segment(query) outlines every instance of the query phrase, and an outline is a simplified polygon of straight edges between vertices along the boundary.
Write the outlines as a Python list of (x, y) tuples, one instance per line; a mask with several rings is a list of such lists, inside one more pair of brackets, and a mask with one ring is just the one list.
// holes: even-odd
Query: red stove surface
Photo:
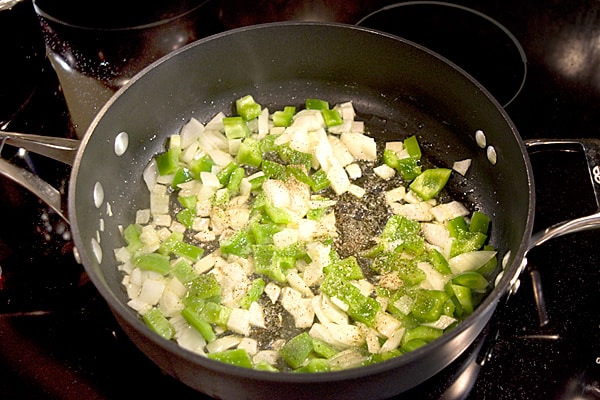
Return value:
[[(431, 47), (458, 64), (486, 85), (504, 106), (524, 138), (561, 138), (600, 137), (600, 3), (592, 0), (518, 1), (454, 1), (450, 3), (427, 1), (396, 2), (386, 1), (350, 1), (344, 2), (220, 0), (220, 25), (223, 30), (262, 22), (305, 19), (358, 23), (383, 29)], [(73, 258), (69, 227), (36, 198), (8, 180), (0, 176), (0, 399), (106, 399), (166, 395), (175, 398), (206, 398), (163, 373), (129, 341), (79, 264)], [(497, 312), (481, 337), (452, 366), (400, 398), (438, 399), (600, 399), (600, 328), (599, 299), (600, 231), (588, 231), (555, 239), (530, 252), (519, 290)], [(69, 119), (57, 80), (40, 47), (29, 0), (23, 2), (10, 11), (0, 11), (0, 29), (17, 28), (28, 35), (13, 35), (21, 44), (3, 52), (19, 58), (24, 52), (27, 68), (11, 69), (11, 81), (33, 82), (33, 86), (9, 84), (0, 72), (2, 97), (1, 129), (48, 135), (69, 135)], [(568, 152), (531, 154), (537, 189), (536, 229), (567, 219), (587, 215), (597, 210), (583, 154)], [(68, 167), (5, 147), (0, 156), (32, 170), (61, 188), (67, 186)], [(386, 6), (394, 13), (390, 20), (372, 13)]]

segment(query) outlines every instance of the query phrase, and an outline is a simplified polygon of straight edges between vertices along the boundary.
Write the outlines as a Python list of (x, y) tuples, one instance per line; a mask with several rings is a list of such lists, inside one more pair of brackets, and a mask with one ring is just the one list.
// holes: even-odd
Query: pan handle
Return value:
[(583, 151), (586, 157), (587, 163), (597, 207), (597, 211), (593, 214), (570, 220), (558, 223), (547, 228), (532, 235), (528, 245), (528, 250), (540, 245), (551, 239), (567, 234), (588, 230), (600, 228), (600, 139), (537, 139), (525, 140), (524, 143), (530, 152), (541, 150), (578, 151)]
[[(34, 153), (39, 154), (72, 166), (80, 143), (79, 140), (28, 134), (0, 131), (0, 153), (5, 144), (25, 149)], [(19, 184), (34, 194), (56, 212), (62, 218), (68, 222), (61, 197), (61, 193), (51, 185), (36, 175), (22, 168), (16, 166), (6, 161), (0, 157), (0, 174), (10, 179)]]
[[(0, 131), (0, 139), (2, 145), (6, 144), (25, 149), (34, 153), (39, 154), (64, 163), (72, 166), (80, 143), (79, 140), (39, 135)], [(3, 148), (0, 145), (0, 150)]]

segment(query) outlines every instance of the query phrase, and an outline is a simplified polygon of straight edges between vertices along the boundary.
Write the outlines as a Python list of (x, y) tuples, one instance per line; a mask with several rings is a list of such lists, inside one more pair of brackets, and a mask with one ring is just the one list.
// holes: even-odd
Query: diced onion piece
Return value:
[(293, 316), (296, 328), (310, 328), (314, 320), (314, 311), (312, 307), (310, 298), (303, 298), (301, 293), (289, 287), (284, 287), (281, 292), (281, 299), (280, 299), (282, 306)]
[(363, 188), (359, 186), (352, 184), (350, 184), (347, 190), (347, 191), (353, 195), (358, 198), (362, 198), (366, 193), (366, 190)]
[(250, 334), (250, 311), (245, 309), (233, 308), (230, 316), (227, 322), (227, 327), (234, 332), (247, 336)]
[(469, 211), (461, 202), (455, 201), (451, 201), (451, 202), (438, 205), (432, 208), (431, 212), (436, 220), (440, 222), (447, 221), (460, 216), (465, 216), (469, 215)]
[(205, 128), (203, 124), (196, 119), (192, 117), (182, 128), (180, 132), (181, 140), (181, 147), (185, 149), (189, 147), (192, 143), (196, 142), (204, 130)]
[(266, 328), (264, 317), (263, 308), (260, 304), (256, 302), (252, 302), (249, 308), (250, 315), (250, 319), (249, 321), (251, 325), (261, 328)]
[(273, 304), (277, 301), (281, 293), (281, 287), (273, 282), (269, 282), (265, 287), (264, 291)]
[(346, 166), (354, 162), (354, 156), (350, 152), (344, 143), (337, 137), (333, 136), (329, 136), (328, 139), (331, 145), (334, 156), (342, 166)]
[(149, 209), (141, 209), (136, 211), (136, 215), (135, 222), (137, 224), (148, 224), (151, 214)]
[(314, 295), (312, 291), (308, 286), (302, 279), (298, 273), (291, 270), (285, 277), (287, 281), (292, 288), (292, 289), (296, 290), (306, 297), (313, 297)]
[(448, 260), (451, 271), (456, 274), (468, 271), (472, 271), (478, 269), (489, 261), (496, 256), (497, 252), (495, 251), (483, 250), (475, 251), (463, 253), (451, 258)]
[(374, 138), (355, 132), (348, 132), (341, 135), (340, 139), (346, 146), (350, 152), (356, 159), (370, 161), (375, 161), (377, 157), (376, 143)]
[(329, 363), (332, 369), (346, 369), (358, 367), (362, 365), (368, 358), (367, 356), (363, 355), (355, 349), (348, 349), (338, 353), (329, 359)]
[(420, 285), (420, 287), (430, 290), (431, 289), (436, 290), (443, 291), (446, 284), (450, 276), (445, 276), (436, 270), (434, 269), (432, 265), (426, 262), (418, 262), (418, 268), (422, 270), (426, 275), (426, 279)]
[(243, 338), (236, 335), (227, 335), (229, 336), (220, 337), (209, 343), (206, 346), (207, 351), (211, 353), (220, 352), (224, 351), (228, 349), (234, 348), (239, 345), (239, 344)]
[(146, 185), (149, 191), (152, 191), (152, 189), (156, 183), (159, 174), (157, 165), (155, 157), (153, 158), (146, 167), (143, 172), (143, 178)]
[(348, 175), (351, 180), (355, 180), (361, 177), (362, 175), (362, 171), (359, 165), (355, 163), (351, 163), (351, 164), (345, 166), (346, 171)]
[(375, 317), (374, 327), (378, 332), (387, 337), (391, 337), (394, 332), (401, 327), (401, 322), (396, 319), (389, 314), (384, 312), (378, 312)]
[(243, 338), (240, 342), (237, 347), (239, 349), (244, 349), (251, 356), (255, 355), (258, 351), (258, 343), (255, 339), (247, 338)]
[(400, 344), (400, 343), (405, 331), (405, 328), (399, 328), (393, 332), (383, 344), (380, 349), (380, 353), (385, 353), (393, 350), (397, 348)]
[(389, 205), (395, 202), (399, 202), (403, 200), (406, 195), (406, 189), (403, 185), (398, 187), (390, 190), (386, 192), (385, 191), (385, 195), (386, 203)]
[(395, 176), (396, 171), (392, 168), (385, 164), (381, 164), (383, 165), (378, 166), (373, 169), (375, 174), (381, 178), (385, 180), (388, 180)]
[(394, 214), (401, 215), (409, 219), (417, 221), (430, 221), (434, 218), (431, 212), (431, 206), (425, 202), (422, 202), (414, 204), (406, 204), (394, 203), (390, 204), (390, 208)]
[(386, 142), (385, 147), (385, 149), (391, 150), (398, 154), (404, 150), (404, 145), (402, 141), (396, 141), (394, 142)]
[(310, 109), (305, 109), (296, 113), (291, 126), (296, 127), (302, 127), (308, 131), (313, 131), (326, 126), (322, 114), (320, 110)]
[(321, 309), (326, 317), (330, 322), (338, 324), (349, 324), (349, 319), (346, 313), (334, 305), (330, 300), (328, 296), (321, 294), (320, 297), (320, 303)]
[(165, 284), (163, 280), (146, 279), (143, 283), (139, 294), (137, 299), (151, 305), (157, 304), (162, 295), (165, 287)]
[(345, 170), (341, 164), (335, 159), (331, 160), (330, 167), (327, 172), (327, 177), (333, 190), (334, 190), (337, 195), (340, 195), (346, 192), (350, 188), (351, 183)]
[(443, 330), (447, 328), (452, 324), (457, 321), (455, 318), (445, 315), (441, 315), (439, 319), (435, 321), (427, 323), (423, 323), (422, 325), (423, 325)]
[(253, 357), (252, 360), (255, 365), (262, 363), (266, 363), (270, 365), (274, 365), (276, 364), (279, 357), (279, 352), (274, 350), (260, 350), (262, 351), (258, 351)]
[(457, 161), (453, 163), (453, 165), (452, 169), (462, 175), (465, 176), (467, 172), (470, 167), (472, 160), (470, 159), (464, 159), (466, 160)]

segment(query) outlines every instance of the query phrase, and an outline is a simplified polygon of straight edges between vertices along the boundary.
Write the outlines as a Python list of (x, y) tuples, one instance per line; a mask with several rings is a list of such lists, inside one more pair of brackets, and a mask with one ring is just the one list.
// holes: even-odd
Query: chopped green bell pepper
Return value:
[(248, 290), (240, 300), (239, 303), (240, 308), (248, 309), (252, 303), (258, 300), (264, 291), (265, 286), (265, 282), (262, 278), (258, 278), (253, 280)]
[(473, 290), (479, 291), (483, 291), (487, 288), (489, 284), (488, 280), (479, 273), (474, 271), (468, 271), (459, 274), (453, 277), (451, 281), (455, 284), (467, 287)]
[(162, 275), (166, 275), (171, 269), (170, 265), (170, 261), (168, 256), (156, 253), (147, 253), (134, 257), (133, 262), (136, 266), (143, 270), (147, 270), (156, 272)]
[(205, 320), (200, 316), (190, 307), (185, 307), (181, 312), (182, 317), (195, 329), (198, 331), (207, 342), (211, 342), (216, 339), (216, 335), (210, 323)]
[(160, 154), (155, 158), (158, 170), (158, 171), (161, 176), (168, 175), (175, 173), (179, 165), (179, 157), (181, 153), (181, 147), (172, 147), (165, 152)]
[(310, 354), (313, 350), (313, 341), (307, 332), (303, 332), (286, 342), (279, 352), (280, 355), (285, 362), (291, 367), (295, 369), (300, 367), (307, 359)]
[(224, 239), (220, 240), (220, 250), (224, 255), (229, 254), (245, 257), (251, 254), (251, 249), (250, 245), (251, 243), (249, 235), (246, 230), (238, 230), (228, 237)]
[(246, 137), (242, 142), (239, 147), (237, 156), (237, 160), (240, 164), (247, 165), (255, 167), (259, 167), (261, 165), (263, 157), (262, 156), (262, 149), (259, 141), (250, 137)]
[(184, 259), (180, 259), (180, 260), (173, 264), (170, 273), (182, 283), (185, 284), (191, 283), (199, 275), (195, 271), (190, 263)]
[(246, 121), (256, 118), (261, 114), (262, 109), (261, 105), (256, 102), (254, 98), (250, 95), (246, 95), (241, 98), (237, 99), (235, 103), (236, 107), (236, 113), (240, 116)]
[(450, 176), (452, 171), (446, 168), (434, 168), (430, 169), (427, 169), (414, 179), (413, 182), (409, 185), (410, 189), (420, 196), (424, 200), (430, 200), (439, 194), (446, 184)]
[(373, 298), (363, 295), (358, 288), (347, 281), (338, 277), (334, 274), (327, 274), (324, 279), (321, 285), (321, 291), (331, 297), (336, 297), (348, 306), (347, 314), (352, 318), (369, 326), (373, 325), (377, 312), (381, 309), (381, 305)]
[(245, 176), (245, 171), (243, 167), (238, 167), (230, 174), (228, 185), (227, 183), (227, 188), (231, 196), (235, 196), (240, 192), (241, 186), (242, 181)]
[(189, 260), (196, 261), (203, 257), (204, 251), (202, 248), (185, 242), (183, 238), (183, 234), (178, 232), (174, 232), (160, 245), (159, 252), (162, 254), (167, 254), (172, 253), (178, 256), (188, 258)]
[(196, 217), (196, 212), (194, 209), (188, 208), (184, 208), (183, 210), (179, 211), (176, 215), (176, 220), (184, 225), (187, 229), (191, 229), (193, 225), (194, 221)]
[(127, 244), (127, 249), (130, 254), (134, 254), (138, 250), (143, 247), (143, 243), (140, 239), (140, 235), (142, 230), (142, 226), (138, 224), (130, 224), (123, 232), (123, 236)]
[(252, 248), (255, 264), (255, 272), (263, 275), (278, 282), (283, 283), (287, 281), (284, 273), (280, 264), (274, 260), (275, 250), (274, 246), (271, 244), (266, 244), (262, 245), (253, 245)]
[(449, 297), (444, 291), (436, 290), (419, 290), (416, 295), (411, 311), (412, 316), (421, 322), (432, 322), (438, 320), (442, 314), (444, 309), (444, 306)]
[(193, 176), (198, 180), (201, 172), (211, 172), (214, 165), (215, 165), (212, 159), (208, 155), (204, 155), (198, 159), (191, 160), (188, 164), (188, 166)]
[(158, 308), (154, 307), (144, 314), (142, 318), (144, 322), (150, 329), (164, 338), (169, 340), (173, 337), (175, 332), (173, 327), (164, 315), (160, 311)]
[(310, 185), (313, 192), (318, 192), (330, 186), (330, 181), (327, 176), (327, 172), (322, 169), (315, 171), (311, 176), (311, 181), (312, 181)]
[(488, 232), (490, 220), (488, 216), (481, 212), (476, 211), (472, 213), (469, 229), (470, 232), (477, 232), (487, 234)]
[(279, 127), (289, 127), (291, 124), (296, 111), (296, 108), (292, 106), (287, 106), (281, 111), (275, 111), (273, 114), (273, 120), (274, 126)]
[(250, 130), (242, 117), (224, 117), (222, 121), (226, 137), (231, 140), (236, 139), (241, 139), (246, 137), (250, 135)]
[(191, 304), (200, 300), (205, 301), (203, 300), (219, 299), (221, 294), (221, 287), (214, 275), (215, 274), (199, 274), (188, 283), (188, 291), (184, 299), (184, 303)]
[(245, 349), (233, 349), (231, 350), (227, 350), (220, 352), (210, 353), (206, 354), (209, 359), (215, 360), (232, 365), (245, 368), (252, 368), (252, 362), (249, 355)]
[(422, 153), (417, 139), (416, 136), (411, 136), (407, 138), (406, 138), (403, 142), (404, 149), (406, 150), (410, 157), (411, 157), (418, 160), (422, 157)]
[(324, 100), (311, 98), (307, 98), (305, 101), (305, 105), (306, 109), (324, 110), (328, 110), (329, 108), (329, 104), (328, 102)]
[(175, 172), (171, 183), (171, 187), (175, 190), (179, 189), (178, 185), (192, 180), (193, 179), (194, 179), (192, 172), (187, 168), (183, 167), (179, 167)]
[(229, 163), (219, 171), (216, 175), (219, 181), (222, 185), (227, 186), (229, 182), (231, 175), (239, 166), (236, 162), (233, 161)]
[(332, 263), (324, 267), (324, 273), (329, 274), (335, 274), (343, 279), (350, 280), (355, 280), (362, 279), (364, 276), (362, 270), (354, 256), (350, 256)]
[(322, 109), (321, 113), (324, 119), (325, 123), (327, 127), (331, 127), (335, 126), (340, 125), (344, 122), (343, 121), (342, 117), (338, 111), (334, 109)]

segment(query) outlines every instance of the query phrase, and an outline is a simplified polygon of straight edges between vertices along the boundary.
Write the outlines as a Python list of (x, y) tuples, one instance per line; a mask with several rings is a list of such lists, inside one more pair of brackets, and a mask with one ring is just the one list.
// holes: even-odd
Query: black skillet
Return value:
[[(527, 149), (510, 119), (485, 88), (453, 64), (418, 45), (378, 31), (339, 24), (303, 23), (276, 23), (238, 29), (200, 40), (159, 60), (141, 72), (102, 109), (77, 148), (69, 186), (68, 215), (78, 255), (87, 273), (132, 341), (164, 371), (188, 385), (211, 396), (225, 399), (389, 398), (419, 384), (446, 367), (470, 345), (486, 325), (500, 301), (512, 289), (531, 246), (553, 235), (597, 226), (597, 218), (532, 238), (534, 211), (534, 185)], [(491, 293), (469, 318), (439, 339), (411, 353), (375, 365), (338, 372), (315, 374), (268, 373), (229, 366), (191, 353), (151, 332), (128, 305), (112, 250), (124, 244), (118, 228), (132, 223), (136, 209), (148, 207), (148, 195), (141, 173), (153, 155), (164, 149), (165, 140), (193, 116), (204, 123), (219, 111), (230, 111), (234, 99), (251, 93), (257, 101), (273, 110), (310, 97), (326, 99), (332, 103), (352, 100), (374, 136), (397, 140), (416, 133), (428, 158), (439, 166), (451, 167), (454, 161), (471, 158), (473, 163), (465, 178), (455, 173), (448, 186), (453, 195), (491, 216), (492, 222), (490, 241), (498, 250), (504, 269)], [(475, 139), (477, 130), (485, 134), (485, 145)]]

